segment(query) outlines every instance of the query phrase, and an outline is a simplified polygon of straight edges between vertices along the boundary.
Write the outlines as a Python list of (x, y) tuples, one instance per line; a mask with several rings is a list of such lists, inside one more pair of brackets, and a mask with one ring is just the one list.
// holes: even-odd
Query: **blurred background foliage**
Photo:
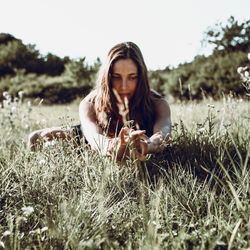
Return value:
[[(238, 95), (243, 95), (245, 91), (241, 84), (240, 77), (237, 72), (237, 67), (250, 65), (247, 55), (249, 52), (250, 20), (240, 23), (231, 16), (225, 24), (219, 22), (213, 27), (208, 27), (204, 33), (203, 46), (213, 46), (212, 54), (208, 56), (201, 55), (197, 55), (192, 62), (181, 64), (174, 68), (168, 66), (163, 70), (149, 71), (149, 78), (151, 87), (165, 96), (171, 96), (178, 99), (200, 99), (205, 96), (209, 96), (218, 99), (224, 95), (231, 93)], [(68, 57), (61, 58), (50, 53), (45, 56), (41, 55), (35, 45), (29, 44), (25, 45), (22, 41), (7, 33), (0, 33), (0, 98), (2, 98), (1, 92), (7, 91), (13, 96), (17, 96), (18, 91), (23, 91), (26, 98), (43, 98), (45, 103), (65, 103), (70, 102), (78, 97), (83, 97), (94, 87), (97, 73), (101, 64), (100, 60), (98, 57), (93, 65), (87, 65), (86, 58), (72, 59)]]

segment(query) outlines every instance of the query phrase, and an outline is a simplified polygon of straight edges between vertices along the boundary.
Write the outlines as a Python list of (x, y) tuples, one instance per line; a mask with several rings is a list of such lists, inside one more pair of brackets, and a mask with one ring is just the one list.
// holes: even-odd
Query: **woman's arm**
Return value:
[(144, 134), (141, 133), (143, 131), (139, 130), (132, 132), (135, 133), (140, 133), (140, 135), (139, 134), (134, 138), (135, 142), (135, 145), (137, 149), (137, 156), (139, 160), (144, 161), (146, 160), (146, 155), (150, 153), (153, 153), (162, 151), (171, 141), (170, 135), (171, 133), (171, 117), (170, 108), (166, 100), (162, 99), (161, 99), (157, 101), (156, 106), (156, 119), (155, 123), (153, 127), (153, 135), (149, 138)]
[(170, 137), (171, 133), (171, 114), (169, 105), (165, 99), (161, 98), (156, 104), (156, 114), (157, 114), (155, 123), (153, 129), (153, 134), (150, 138), (150, 143), (148, 144), (147, 153), (152, 153), (161, 151), (165, 146), (165, 145), (169, 143), (171, 139)]
[(79, 106), (79, 114), (81, 125), (82, 130), (85, 138), (86, 138), (92, 149), (99, 151), (102, 154), (106, 154), (108, 149), (108, 146), (110, 142), (110, 139), (109, 139), (103, 135), (103, 132), (100, 126), (98, 126), (93, 103), (88, 100), (88, 98), (84, 98), (81, 102)]

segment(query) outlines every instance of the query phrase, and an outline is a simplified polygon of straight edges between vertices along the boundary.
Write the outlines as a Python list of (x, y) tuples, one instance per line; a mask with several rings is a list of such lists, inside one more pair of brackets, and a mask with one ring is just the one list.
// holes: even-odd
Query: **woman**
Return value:
[[(115, 154), (116, 160), (120, 161), (129, 154), (128, 145), (132, 143), (135, 147), (135, 154), (138, 159), (144, 161), (147, 154), (161, 151), (170, 139), (171, 124), (170, 115), (170, 109), (168, 103), (158, 94), (150, 89), (148, 79), (146, 66), (141, 52), (137, 45), (131, 42), (126, 42), (114, 46), (109, 52), (106, 61), (100, 69), (95, 90), (82, 100), (79, 106), (79, 113), (81, 124), (79, 132), (82, 133), (92, 149), (97, 150), (104, 155)], [(70, 134), (61, 128), (51, 128), (33, 132), (29, 138), (29, 144), (31, 149), (35, 149), (38, 141), (44, 140), (46, 138), (71, 138), (73, 134)], [(133, 121), (133, 124), (128, 129), (127, 121)], [(75, 132), (77, 127), (74, 127)]]

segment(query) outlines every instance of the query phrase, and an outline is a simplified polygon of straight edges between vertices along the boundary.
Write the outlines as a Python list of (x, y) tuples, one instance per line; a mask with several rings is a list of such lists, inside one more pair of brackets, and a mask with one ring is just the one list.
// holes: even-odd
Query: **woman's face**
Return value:
[(136, 89), (138, 81), (138, 70), (137, 66), (133, 60), (131, 59), (120, 59), (114, 63), (111, 78), (112, 84), (112, 88), (113, 88), (117, 91), (123, 101), (126, 97), (127, 97), (129, 101), (130, 99), (133, 95)]

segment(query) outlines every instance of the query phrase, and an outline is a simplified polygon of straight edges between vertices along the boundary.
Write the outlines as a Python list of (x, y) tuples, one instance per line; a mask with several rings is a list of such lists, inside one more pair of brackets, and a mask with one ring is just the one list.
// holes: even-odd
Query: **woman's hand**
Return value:
[(146, 156), (148, 152), (148, 145), (150, 142), (149, 138), (145, 135), (146, 131), (144, 130), (130, 130), (130, 132), (128, 128), (123, 128), (120, 133), (118, 137), (112, 140), (112, 144), (110, 149), (109, 150), (110, 153), (114, 151), (116, 152), (116, 159), (119, 161), (124, 160), (122, 159), (126, 156), (130, 156), (131, 151), (131, 148), (128, 147), (131, 145), (135, 145), (132, 149), (133, 150), (135, 150), (135, 155), (139, 160), (144, 161), (146, 160)]

